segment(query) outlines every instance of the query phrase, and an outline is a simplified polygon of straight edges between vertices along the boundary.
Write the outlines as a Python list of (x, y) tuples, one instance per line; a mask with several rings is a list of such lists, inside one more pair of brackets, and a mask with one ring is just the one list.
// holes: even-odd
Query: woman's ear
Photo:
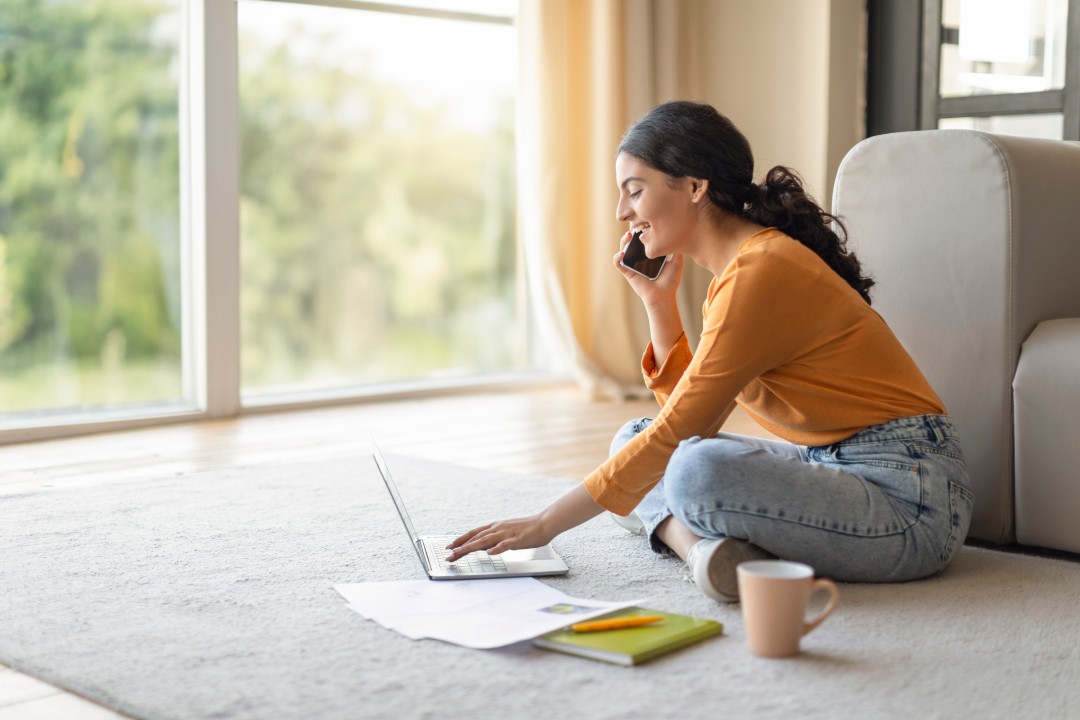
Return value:
[(698, 178), (690, 178), (691, 200), (694, 203), (699, 202), (707, 197), (708, 185), (709, 180)]

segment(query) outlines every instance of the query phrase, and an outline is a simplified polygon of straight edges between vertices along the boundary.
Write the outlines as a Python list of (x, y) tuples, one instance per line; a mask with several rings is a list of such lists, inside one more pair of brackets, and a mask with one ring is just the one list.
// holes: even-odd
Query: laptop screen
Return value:
[(372, 439), (371, 444), (374, 459), (384, 482), (391, 496), (398, 513), (415, 547), (418, 536), (416, 531), (402, 501), (395, 483), (376, 443)]

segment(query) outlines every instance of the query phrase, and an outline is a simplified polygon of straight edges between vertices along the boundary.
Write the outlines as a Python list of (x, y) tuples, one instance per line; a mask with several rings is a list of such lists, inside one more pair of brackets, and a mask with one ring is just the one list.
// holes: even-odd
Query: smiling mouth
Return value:
[(645, 223), (640, 225), (631, 227), (631, 233), (639, 238), (647, 232), (652, 227), (647, 223)]

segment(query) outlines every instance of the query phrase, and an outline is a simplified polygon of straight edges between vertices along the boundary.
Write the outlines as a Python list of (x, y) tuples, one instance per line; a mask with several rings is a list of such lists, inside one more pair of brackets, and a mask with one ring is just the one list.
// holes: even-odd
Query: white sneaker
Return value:
[(636, 514), (636, 512), (632, 511), (626, 516), (623, 516), (610, 512), (608, 514), (616, 524), (630, 532), (637, 535), (644, 535), (645, 531), (644, 524)]
[(737, 602), (739, 598), (736, 569), (737, 565), (745, 561), (767, 559), (774, 559), (774, 556), (748, 541), (731, 538), (702, 539), (691, 547), (688, 553), (687, 560), (694, 581), (706, 596), (719, 602)]

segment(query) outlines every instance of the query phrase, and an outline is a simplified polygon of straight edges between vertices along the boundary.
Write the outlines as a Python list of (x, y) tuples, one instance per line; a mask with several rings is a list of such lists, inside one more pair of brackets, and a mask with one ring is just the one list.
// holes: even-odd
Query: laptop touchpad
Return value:
[(544, 560), (552, 560), (558, 558), (550, 544), (540, 548), (506, 551), (503, 555), (505, 560), (521, 561)]

